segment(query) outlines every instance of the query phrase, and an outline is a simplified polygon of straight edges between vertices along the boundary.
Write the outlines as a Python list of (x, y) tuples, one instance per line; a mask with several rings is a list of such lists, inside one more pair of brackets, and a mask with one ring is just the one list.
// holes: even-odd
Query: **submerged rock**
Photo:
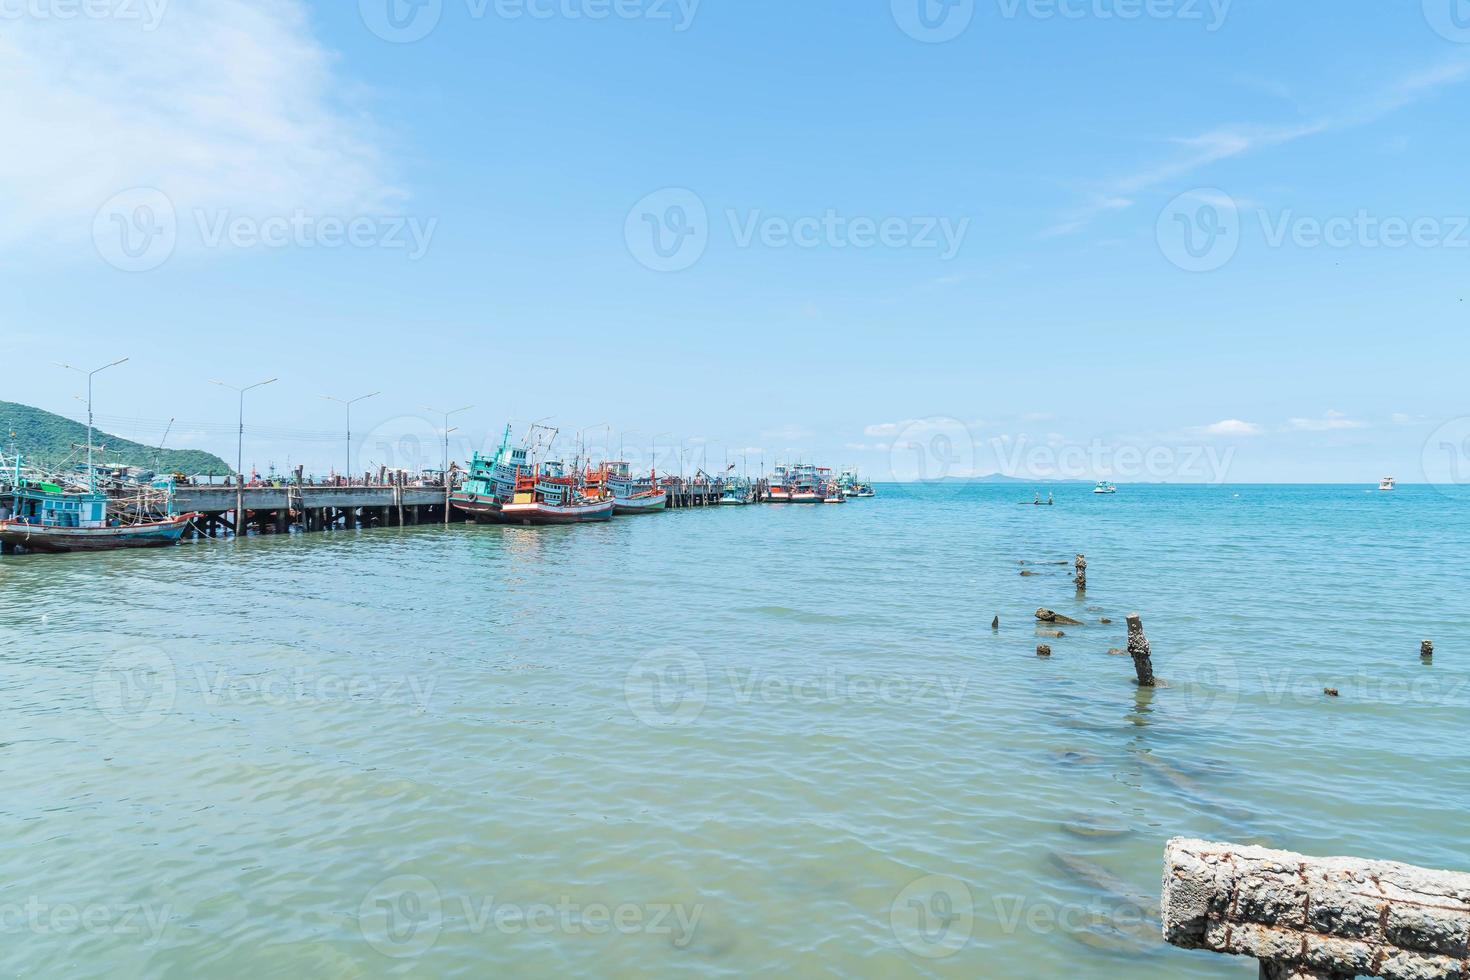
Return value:
[(1107, 651), (1110, 656), (1126, 656), (1128, 655), (1126, 651), (1118, 648), (1111, 648)]
[(1050, 657), (1052, 653), (1051, 646), (1044, 644), (1039, 644), (1036, 649), (1036, 655), (1039, 657)]
[(1051, 629), (1038, 629), (1035, 635), (1051, 638), (1060, 638), (1066, 635), (1064, 631)]
[(1113, 620), (1107, 617), (1099, 618), (1099, 623), (1104, 625), (1108, 625), (1112, 624)]
[(1132, 833), (1131, 828), (1098, 815), (1082, 814), (1060, 824), (1062, 830), (1075, 836), (1094, 839), (1109, 839), (1123, 837)]

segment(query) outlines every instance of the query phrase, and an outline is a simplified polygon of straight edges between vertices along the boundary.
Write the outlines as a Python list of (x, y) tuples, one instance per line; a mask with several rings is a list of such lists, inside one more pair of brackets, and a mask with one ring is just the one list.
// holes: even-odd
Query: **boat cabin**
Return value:
[(106, 495), (98, 493), (67, 493), (59, 485), (45, 481), (22, 479), (12, 488), (3, 501), (3, 509), (8, 511), (6, 518), (46, 527), (81, 528), (98, 528), (106, 526)]

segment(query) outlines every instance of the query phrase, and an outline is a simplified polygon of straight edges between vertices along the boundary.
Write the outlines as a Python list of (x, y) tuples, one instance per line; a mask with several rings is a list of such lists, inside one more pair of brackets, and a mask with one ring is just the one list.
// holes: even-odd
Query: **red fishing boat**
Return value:
[(536, 472), (518, 475), (512, 499), (500, 506), (500, 520), (506, 523), (529, 525), (550, 525), (610, 521), (614, 512), (614, 500), (600, 481), (589, 484), (574, 471), (569, 475), (561, 462), (545, 462), (536, 467)]

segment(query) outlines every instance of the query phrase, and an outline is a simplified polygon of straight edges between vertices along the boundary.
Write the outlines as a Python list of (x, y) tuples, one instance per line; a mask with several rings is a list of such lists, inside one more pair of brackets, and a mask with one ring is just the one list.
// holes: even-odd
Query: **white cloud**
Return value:
[(1211, 435), (1240, 436), (1250, 436), (1259, 435), (1263, 429), (1257, 424), (1237, 419), (1226, 419), (1203, 427), (1201, 431)]
[(1336, 411), (1328, 411), (1320, 418), (1311, 419), (1307, 418), (1292, 418), (1287, 421), (1290, 429), (1300, 431), (1312, 431), (1317, 432), (1364, 428), (1364, 423), (1347, 417), (1343, 413)]
[(254, 216), (288, 215), (301, 208), (313, 215), (352, 217), (379, 212), (400, 196), (384, 180), (374, 131), (344, 98), (332, 55), (314, 39), (302, 0), (178, 0), (165, 6), (138, 4), (161, 13), (151, 30), (148, 19), (9, 19), (0, 47), (0, 125), (8, 148), (0, 158), (0, 209), (7, 215), (0, 246), (47, 240), (70, 244), (89, 236), (98, 207), (118, 192), (137, 187), (157, 187), (171, 199), (181, 217), (198, 209)]
[(1044, 238), (1076, 233), (1107, 212), (1125, 209), (1141, 194), (1164, 185), (1173, 184), (1214, 163), (1305, 138), (1370, 123), (1470, 78), (1470, 59), (1456, 58), (1434, 67), (1399, 78), (1344, 109), (1299, 123), (1280, 125), (1249, 124), (1218, 127), (1201, 133), (1167, 140), (1182, 150), (1177, 156), (1116, 179), (1092, 193), (1089, 201), (1040, 234)]

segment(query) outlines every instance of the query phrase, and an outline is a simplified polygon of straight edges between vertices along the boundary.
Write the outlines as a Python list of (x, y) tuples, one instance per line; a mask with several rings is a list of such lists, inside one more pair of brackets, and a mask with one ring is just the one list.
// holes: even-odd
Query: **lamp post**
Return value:
[(423, 410), (437, 414), (442, 414), (444, 418), (443, 465), (442, 473), (444, 484), (444, 525), (448, 527), (450, 520), (450, 499), (451, 493), (449, 467), (449, 434), (454, 430), (449, 427), (450, 416), (472, 409), (472, 405), (448, 411), (444, 411), (427, 407)]
[(348, 480), (348, 486), (351, 486), (351, 474), (352, 470), (351, 457), (351, 435), (350, 412), (351, 406), (356, 402), (376, 396), (382, 392), (375, 392), (349, 399), (344, 399), (329, 395), (322, 395), (324, 399), (330, 400), (344, 405), (346, 412), (346, 466), (344, 471)]
[(237, 440), (237, 469), (236, 478), (237, 496), (235, 516), (235, 533), (237, 538), (245, 534), (243, 500), (243, 411), (244, 395), (247, 391), (273, 383), (278, 379), (273, 378), (268, 380), (242, 387), (228, 384), (218, 380), (211, 380), (211, 383), (224, 387), (238, 393), (239, 398)]
[(89, 488), (94, 494), (96, 489), (95, 476), (92, 466), (93, 462), (93, 420), (92, 397), (92, 378), (97, 374), (109, 368), (126, 362), (130, 359), (126, 357), (119, 360), (112, 362), (89, 372), (71, 365), (58, 362), (58, 366), (85, 374), (87, 379), (88, 432), (87, 443), (87, 467), (89, 483)]

